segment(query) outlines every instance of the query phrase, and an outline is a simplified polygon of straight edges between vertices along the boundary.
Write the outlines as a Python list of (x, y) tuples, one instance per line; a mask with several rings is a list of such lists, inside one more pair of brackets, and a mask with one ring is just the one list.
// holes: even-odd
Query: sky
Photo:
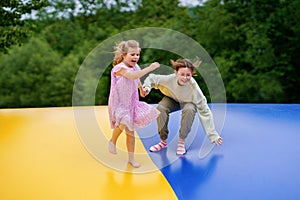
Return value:
[(200, 4), (206, 1), (207, 0), (179, 0), (183, 6), (195, 6)]
[[(191, 7), (194, 6), (200, 5), (208, 0), (179, 0), (180, 4), (180, 5), (185, 6)], [(32, 13), (30, 14), (26, 14), (22, 16), (22, 19), (32, 18), (36, 18), (36, 11), (32, 11)], [(113, 0), (106, 0), (107, 3), (111, 2), (111, 3), (115, 1)], [(51, 10), (53, 10), (53, 8), (48, 8), (51, 13)], [(22, 0), (25, 2), (28, 0)], [(64, 15), (63, 12), (62, 15)], [(74, 1), (77, 2), (76, 0)]]

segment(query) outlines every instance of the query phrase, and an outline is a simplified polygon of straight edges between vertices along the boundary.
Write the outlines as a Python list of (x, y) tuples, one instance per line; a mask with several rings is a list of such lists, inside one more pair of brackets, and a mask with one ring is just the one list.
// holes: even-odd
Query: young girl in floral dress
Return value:
[(129, 40), (127, 41), (123, 41), (115, 46), (115, 55), (113, 63), (113, 68), (111, 72), (111, 85), (108, 106), (110, 122), (113, 131), (112, 136), (109, 142), (109, 152), (113, 154), (117, 154), (116, 147), (116, 143), (118, 138), (123, 131), (123, 129), (126, 133), (126, 143), (128, 154), (128, 162), (134, 167), (140, 167), (140, 165), (134, 158), (134, 152), (135, 144), (134, 131), (142, 128), (157, 118), (160, 112), (154, 107), (144, 102), (139, 101), (138, 88), (142, 93), (143, 91), (139, 78), (156, 69), (161, 65), (156, 62), (141, 70), (138, 64), (141, 50), (137, 41), (133, 40)]

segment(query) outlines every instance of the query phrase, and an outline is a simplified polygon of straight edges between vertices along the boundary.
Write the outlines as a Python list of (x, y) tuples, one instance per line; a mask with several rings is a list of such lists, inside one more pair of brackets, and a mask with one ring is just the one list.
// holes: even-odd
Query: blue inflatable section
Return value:
[[(186, 155), (180, 157), (176, 156), (176, 149), (178, 137), (178, 131), (181, 112), (172, 113), (169, 126), (170, 130), (169, 144), (168, 148), (156, 153), (148, 152), (154, 163), (158, 166), (172, 187), (179, 200), (194, 200), (205, 199), (209, 200), (220, 199), (224, 200), (241, 199), (247, 199), (251, 200), (255, 199), (290, 200), (300, 199), (300, 175), (299, 171), (300, 167), (300, 104), (227, 104), (225, 122), (221, 133), (223, 138), (223, 145), (214, 148), (210, 154), (201, 160), (199, 157), (199, 151), (205, 135), (198, 118), (195, 121), (187, 142), (188, 149)], [(154, 123), (148, 127), (138, 132), (146, 149), (159, 141), (159, 137), (156, 131), (156, 124)]]

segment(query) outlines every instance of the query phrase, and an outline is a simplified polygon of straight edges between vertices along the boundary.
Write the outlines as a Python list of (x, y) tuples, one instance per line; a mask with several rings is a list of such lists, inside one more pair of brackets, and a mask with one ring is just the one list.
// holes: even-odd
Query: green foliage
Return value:
[(30, 14), (32, 10), (38, 10), (47, 3), (42, 0), (31, 0), (27, 1), (15, 0), (5, 0), (0, 2), (1, 7), (0, 8), (0, 53), (2, 52), (7, 53), (10, 47), (17, 44), (21, 45), (24, 39), (30, 36), (30, 31), (28, 21), (22, 20), (22, 15), (26, 14)]
[(80, 26), (79, 24), (73, 23), (69, 21), (71, 20), (65, 19), (60, 21), (60, 23), (56, 23), (49, 26), (45, 28), (46, 29), (42, 32), (43, 36), (47, 41), (53, 50), (60, 52), (63, 56), (67, 56), (73, 49), (81, 43), (82, 38), (84, 38), (84, 32)]
[(256, 75), (256, 76), (246, 72), (247, 71), (243, 71), (237, 74), (235, 79), (229, 82), (228, 87), (228, 91), (236, 102), (248, 103), (250, 98), (254, 102), (260, 102), (265, 103), (269, 102), (278, 103), (282, 101), (283, 95), (283, 90), (279, 81), (274, 78), (274, 76), (270, 75), (272, 72)]
[[(107, 104), (110, 85), (110, 75), (113, 45), (109, 51), (99, 56), (95, 53), (93, 61), (85, 59), (97, 45), (108, 38), (124, 31), (140, 27), (160, 27), (172, 29), (187, 35), (201, 44), (214, 60), (222, 77), (225, 87), (228, 102), (251, 102), (300, 103), (300, 95), (298, 91), (300, 84), (300, 44), (300, 1), (286, 0), (251, 0), (247, 1), (225, 0), (207, 0), (204, 5), (193, 7), (185, 7), (179, 6), (179, 1), (169, 0), (165, 1), (157, 0), (114, 1), (114, 5), (102, 0), (91, 1), (83, 0), (74, 1), (70, 0), (26, 1), (8, 0), (1, 2), (0, 17), (0, 107), (30, 107), (53, 106), (71, 106), (72, 102), (82, 102), (82, 105)], [(180, 44), (176, 39), (167, 34), (159, 36), (153, 39), (149, 33), (141, 42), (157, 46), (161, 43), (170, 44), (171, 52), (158, 49), (142, 49), (140, 64), (142, 68), (155, 60), (166, 66), (170, 66), (170, 59), (180, 58), (175, 52), (188, 53), (194, 49), (181, 49), (184, 44)], [(211, 98), (207, 85), (214, 88), (220, 83), (214, 81), (214, 76), (218, 73), (205, 63), (195, 78), (209, 101), (218, 99), (217, 94)], [(150, 103), (157, 103), (163, 95), (157, 91), (152, 91), (148, 97), (141, 99)], [(23, 14), (29, 14), (33, 10), (38, 10), (36, 18), (24, 20), (20, 19)], [(87, 71), (77, 78), (80, 67), (86, 67)], [(98, 66), (103, 59), (108, 66)], [(157, 69), (156, 73), (166, 73), (166, 71)], [(18, 48), (13, 45), (26, 43)], [(31, 34), (31, 39), (25, 40)]]
[(299, 75), (299, 63), (294, 55), (299, 56), (299, 44), (291, 41), (299, 41), (299, 36), (295, 35), (299, 32), (299, 19), (299, 12), (300, 4), (295, 1), (270, 1), (255, 0), (249, 1), (239, 1), (229, 0), (225, 1), (211, 0), (206, 3), (204, 9), (193, 9), (193, 17), (201, 21), (199, 25), (199, 34), (195, 35), (198, 41), (204, 45), (214, 58), (220, 70), (225, 84), (228, 102), (299, 102), (300, 100), (298, 93), (295, 86), (299, 86), (299, 78), (294, 77)]
[(72, 101), (72, 92), (73, 86), (75, 79), (76, 74), (79, 67), (78, 58), (72, 55), (69, 55), (60, 63), (52, 69), (48, 77), (47, 78), (47, 84), (44, 89), (47, 91), (47, 99), (45, 99), (47, 106), (70, 106)]
[(10, 55), (1, 55), (1, 61), (0, 68), (3, 73), (0, 74), (1, 95), (0, 102), (0, 107), (25, 107), (48, 106), (50, 105), (47, 88), (51, 87), (52, 84), (47, 81), (48, 78), (52, 69), (60, 63), (60, 58), (58, 54), (49, 48), (48, 44), (42, 40), (35, 38), (37, 39), (32, 39), (22, 48), (14, 48), (10, 51)]

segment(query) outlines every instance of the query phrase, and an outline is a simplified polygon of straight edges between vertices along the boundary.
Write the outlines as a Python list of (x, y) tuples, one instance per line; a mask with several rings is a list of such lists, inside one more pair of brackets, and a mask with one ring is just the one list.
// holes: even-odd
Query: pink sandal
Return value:
[(163, 141), (159, 142), (158, 144), (151, 146), (149, 150), (152, 152), (156, 152), (161, 150), (162, 149), (167, 147), (167, 143)]
[(185, 148), (184, 141), (178, 141), (178, 145), (176, 154), (179, 155), (184, 155), (186, 152)]

